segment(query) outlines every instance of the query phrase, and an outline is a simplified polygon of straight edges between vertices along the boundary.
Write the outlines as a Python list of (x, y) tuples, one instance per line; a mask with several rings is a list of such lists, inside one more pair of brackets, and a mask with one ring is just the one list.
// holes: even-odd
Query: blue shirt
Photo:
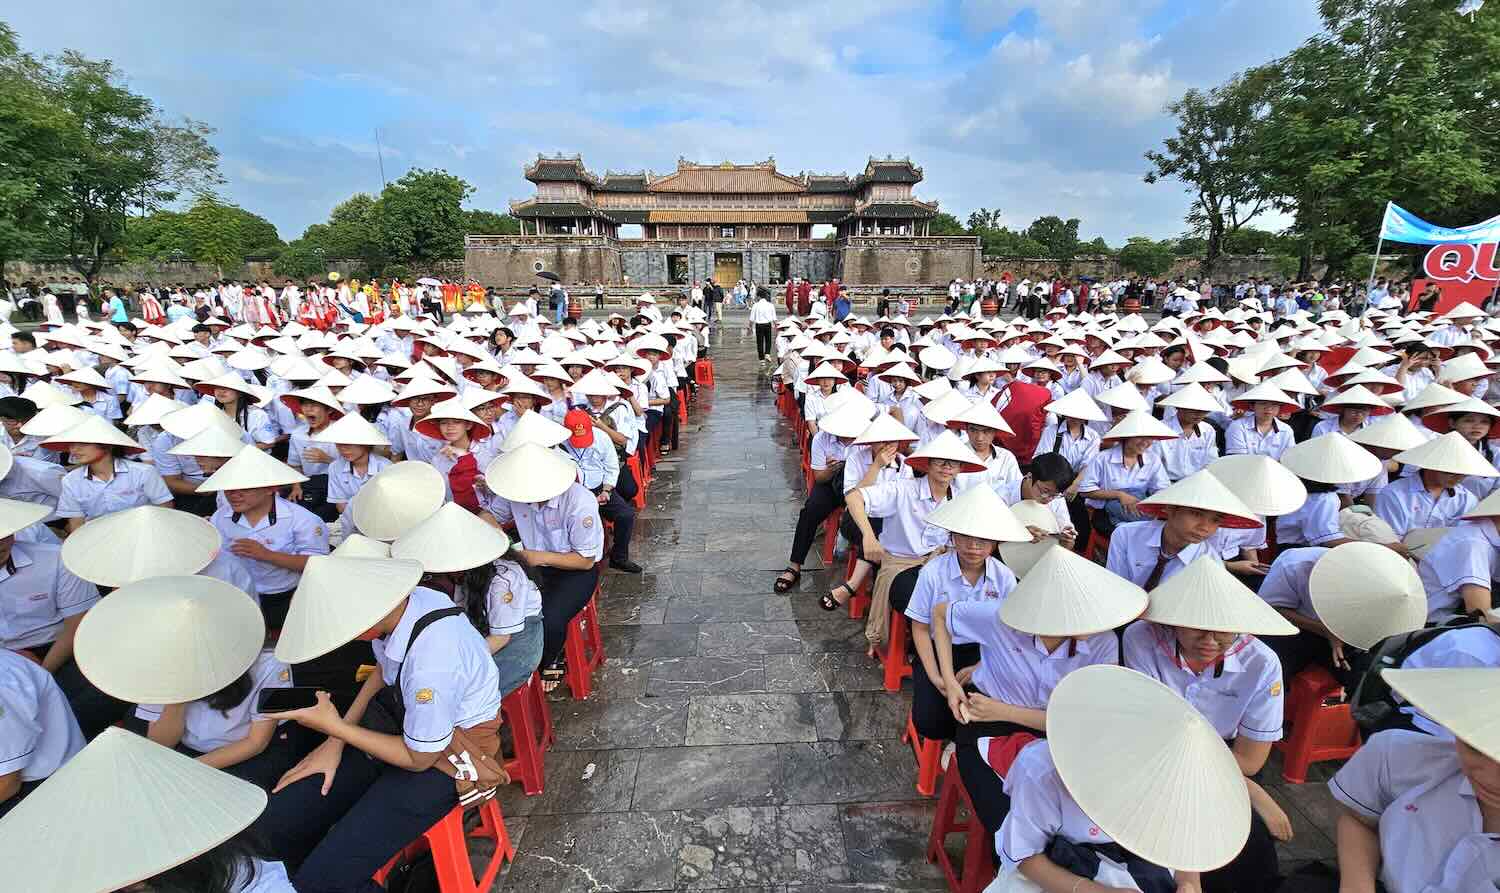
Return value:
[(109, 304), (111, 311), (111, 322), (116, 323), (128, 322), (128, 313), (124, 301), (117, 295), (113, 295), (109, 300)]

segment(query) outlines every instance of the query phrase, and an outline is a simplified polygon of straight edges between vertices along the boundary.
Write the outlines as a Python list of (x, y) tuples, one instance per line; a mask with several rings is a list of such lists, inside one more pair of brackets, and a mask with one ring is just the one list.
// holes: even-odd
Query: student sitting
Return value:
[(1336, 486), (1369, 479), (1380, 472), (1380, 461), (1372, 454), (1340, 433), (1331, 433), (1309, 439), (1287, 451), (1281, 459), (1281, 464), (1300, 478), (1308, 494), (1301, 507), (1276, 519), (1276, 536), (1280, 549), (1302, 546), (1322, 546), (1330, 548), (1353, 540), (1344, 534), (1339, 522), (1340, 501)]
[(1476, 505), (1479, 499), (1462, 484), (1469, 477), (1488, 479), (1500, 477), (1500, 473), (1458, 431), (1449, 431), (1421, 445), (1397, 455), (1395, 460), (1416, 469), (1416, 473), (1399, 479), (1383, 489), (1375, 502), (1375, 514), (1387, 522), (1399, 537), (1405, 538), (1413, 530), (1448, 527)]
[(1241, 529), (1262, 527), (1260, 520), (1212, 474), (1204, 471), (1183, 480), (1138, 503), (1140, 513), (1152, 519), (1120, 525), (1111, 537), (1106, 566), (1113, 572), (1150, 591), (1201, 557), (1219, 561), (1219, 555), (1206, 542), (1222, 527)]
[(1101, 451), (1087, 464), (1077, 488), (1092, 512), (1091, 521), (1094, 529), (1107, 535), (1119, 524), (1141, 518), (1136, 504), (1142, 499), (1170, 485), (1165, 470), (1152, 447), (1155, 441), (1177, 438), (1177, 434), (1143, 410), (1130, 413), (1101, 439)]
[(1493, 580), (1500, 579), (1500, 494), (1493, 494), (1464, 514), (1452, 530), (1426, 552), (1419, 561), (1418, 570), (1427, 598), (1429, 623), (1442, 623), (1456, 615), (1464, 614), (1484, 617), (1496, 606), (1492, 591)]
[(0, 817), (5, 816), (38, 786), (83, 748), (84, 738), (67, 698), (51, 674), (38, 662), (15, 651), (0, 647)]
[(44, 447), (68, 454), (70, 463), (77, 466), (63, 478), (56, 516), (67, 520), (68, 531), (77, 530), (88, 519), (141, 505), (170, 505), (173, 498), (156, 469), (146, 464), (124, 460), (122, 456), (144, 453), (145, 449), (101, 418), (93, 416), (45, 442)]

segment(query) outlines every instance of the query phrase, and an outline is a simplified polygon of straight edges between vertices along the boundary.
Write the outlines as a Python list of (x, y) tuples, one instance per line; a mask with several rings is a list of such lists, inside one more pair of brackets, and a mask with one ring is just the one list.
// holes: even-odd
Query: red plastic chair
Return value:
[(901, 742), (910, 744), (918, 764), (916, 789), (920, 794), (931, 797), (935, 794), (936, 782), (941, 770), (941, 756), (944, 744), (943, 740), (923, 738), (915, 728), (910, 711), (905, 730), (902, 735)]
[(644, 510), (646, 503), (646, 494), (650, 481), (644, 471), (638, 450), (636, 454), (630, 455), (627, 460), (627, 466), (637, 482), (637, 492), (632, 502), (637, 510)]
[(588, 698), (592, 692), (592, 672), (605, 661), (602, 633), (596, 609), (598, 589), (596, 588), (595, 596), (569, 623), (564, 646), (566, 669), (565, 681), (573, 697), (580, 700)]
[[(848, 603), (849, 615), (851, 619), (859, 619), (863, 618), (871, 603), (870, 588), (872, 575), (868, 575), (851, 597)], [(851, 547), (848, 552), (845, 571), (845, 580), (852, 576), (858, 561), (856, 550)]]
[(831, 567), (834, 559), (839, 535), (839, 527), (844, 511), (843, 507), (835, 508), (824, 522), (824, 540), (822, 554), (824, 565)]
[(891, 693), (900, 690), (903, 679), (912, 675), (912, 667), (907, 658), (906, 649), (908, 633), (908, 622), (904, 613), (891, 609), (889, 627), (884, 645), (876, 647), (876, 654), (884, 669), (883, 676), (884, 689)]
[(713, 361), (709, 358), (704, 358), (696, 361), (694, 373), (695, 375), (695, 383), (700, 386), (709, 387), (715, 386)]
[[(957, 769), (957, 761), (953, 759), (943, 776), (943, 785), (928, 844), (927, 859), (940, 867), (944, 874), (950, 891), (954, 893), (979, 893), (994, 879), (997, 870), (994, 859), (994, 841), (978, 817)], [(954, 864), (945, 847), (946, 836), (953, 833), (965, 834), (962, 866), (961, 870)], [(961, 805), (967, 814), (967, 820), (959, 821), (957, 816)]]
[(542, 693), (539, 674), (533, 673), (529, 680), (502, 700), (502, 710), (504, 721), (511, 729), (515, 754), (514, 758), (506, 762), (504, 768), (514, 781), (519, 781), (528, 796), (542, 794), (544, 789), (544, 755), (549, 744), (548, 737), (550, 730), (550, 710)]
[(1343, 701), (1344, 691), (1326, 668), (1314, 665), (1302, 671), (1292, 680), (1286, 699), (1285, 714), (1290, 730), (1286, 738), (1273, 746), (1283, 755), (1283, 779), (1289, 783), (1300, 784), (1305, 782), (1309, 765), (1318, 762), (1350, 758), (1359, 749), (1362, 739), (1349, 704)]
[[(416, 840), (394, 856), (372, 878), (383, 886), (390, 873), (400, 863), (430, 849), (441, 893), (480, 893), (491, 890), (505, 861), (515, 861), (515, 847), (510, 839), (497, 801), (492, 798), (479, 805), (480, 824), (471, 832), (464, 831), (464, 807), (457, 806)], [(467, 842), (469, 837), (487, 837), (495, 842), (495, 850), (479, 879), (475, 878), (469, 857)]]

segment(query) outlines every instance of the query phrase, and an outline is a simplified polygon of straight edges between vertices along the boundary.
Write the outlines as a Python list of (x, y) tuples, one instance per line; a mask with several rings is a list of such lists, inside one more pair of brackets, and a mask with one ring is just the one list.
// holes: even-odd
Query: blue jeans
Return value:
[(538, 668), (542, 655), (544, 640), (544, 627), (541, 614), (526, 618), (522, 631), (513, 635), (504, 647), (492, 655), (499, 674), (499, 687), (502, 697), (508, 695), (520, 687)]
[(567, 307), (567, 301), (556, 303), (555, 308), (555, 323), (560, 327), (566, 313)]

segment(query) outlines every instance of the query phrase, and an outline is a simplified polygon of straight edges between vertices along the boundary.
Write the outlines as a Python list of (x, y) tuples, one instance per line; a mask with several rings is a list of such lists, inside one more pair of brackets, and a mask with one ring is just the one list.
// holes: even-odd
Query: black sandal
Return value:
[[(847, 604), (847, 600), (841, 602), (835, 598), (830, 593), (822, 596), (820, 600), (820, 607), (824, 610), (830, 612), (836, 611), (843, 607)], [(850, 599), (856, 594), (847, 582), (839, 583), (833, 590), (843, 589), (848, 592)]]
[[(802, 570), (789, 566), (778, 577), (773, 585), (773, 591), (778, 594), (784, 594), (793, 588), (799, 583), (802, 576)], [(790, 579), (785, 575), (791, 574)]]
[(566, 670), (561, 661), (550, 666), (539, 670), (544, 693), (550, 693), (555, 690), (564, 682), (566, 675)]

